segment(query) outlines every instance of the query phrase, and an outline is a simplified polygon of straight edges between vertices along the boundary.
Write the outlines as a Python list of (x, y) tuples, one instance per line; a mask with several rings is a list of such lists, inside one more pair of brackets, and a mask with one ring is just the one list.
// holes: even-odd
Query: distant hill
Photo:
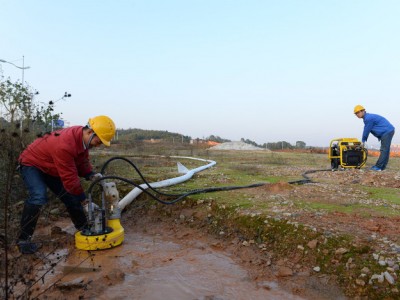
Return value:
[[(158, 141), (156, 140), (171, 141), (189, 143), (193, 138), (190, 136), (183, 135), (179, 133), (170, 132), (163, 130), (148, 130), (135, 128), (129, 129), (118, 129), (117, 133), (118, 135), (117, 140), (122, 143), (126, 141), (147, 141), (151, 140)], [(210, 135), (210, 136), (201, 140), (216, 142), (217, 143), (230, 142), (230, 140), (219, 137), (220, 136)], [(201, 139), (195, 138), (196, 141)]]
[(135, 129), (118, 129), (118, 141), (122, 142), (125, 141), (134, 141), (157, 140), (173, 140), (186, 142), (190, 142), (191, 138), (190, 136), (187, 136), (177, 133), (159, 130), (148, 130), (133, 128)]

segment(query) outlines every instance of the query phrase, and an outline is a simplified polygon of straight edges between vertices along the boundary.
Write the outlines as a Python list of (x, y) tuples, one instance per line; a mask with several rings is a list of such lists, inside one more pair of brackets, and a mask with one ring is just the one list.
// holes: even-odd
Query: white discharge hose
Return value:
[[(184, 175), (177, 177), (164, 180), (148, 184), (153, 188), (165, 187), (181, 183), (190, 179), (195, 174), (199, 172), (209, 168), (215, 165), (216, 163), (215, 161), (197, 158), (190, 157), (174, 156), (169, 156), (172, 158), (178, 158), (195, 160), (207, 162), (209, 164), (190, 170), (188, 169), (180, 163), (178, 161), (178, 172), (184, 174)], [(139, 195), (143, 192), (140, 188), (136, 187), (118, 202), (118, 207), (121, 211), (129, 204)], [(141, 184), (140, 187), (146, 189), (149, 187), (145, 184)]]

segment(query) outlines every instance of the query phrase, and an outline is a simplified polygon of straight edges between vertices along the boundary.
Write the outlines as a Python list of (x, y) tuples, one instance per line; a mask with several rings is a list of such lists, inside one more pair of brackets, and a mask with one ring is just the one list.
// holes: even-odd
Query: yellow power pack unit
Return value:
[(340, 169), (348, 168), (360, 168), (364, 166), (367, 160), (367, 150), (359, 140), (355, 138), (339, 138), (331, 140), (330, 145), (328, 152), (328, 156), (331, 163), (332, 172)]

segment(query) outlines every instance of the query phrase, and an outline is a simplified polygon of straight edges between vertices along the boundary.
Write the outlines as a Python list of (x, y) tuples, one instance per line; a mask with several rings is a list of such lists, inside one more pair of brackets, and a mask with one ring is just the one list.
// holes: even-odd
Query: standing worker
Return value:
[(65, 205), (76, 230), (82, 230), (87, 224), (87, 219), (83, 207), (86, 202), (86, 196), (80, 181), (80, 176), (90, 180), (94, 180), (102, 176), (99, 173), (95, 174), (89, 159), (89, 149), (102, 145), (109, 146), (116, 130), (114, 122), (108, 116), (98, 116), (90, 118), (86, 126), (75, 126), (55, 131), (37, 139), (22, 152), (19, 158), (19, 169), (29, 194), (29, 198), (25, 201), (21, 221), (21, 230), (17, 242), (19, 250), (22, 254), (33, 254), (39, 249), (39, 245), (31, 241), (42, 206), (48, 202), (47, 194), (48, 187)]
[(389, 160), (391, 143), (393, 137), (395, 132), (395, 127), (385, 118), (379, 115), (375, 114), (371, 114), (366, 112), (364, 107), (360, 105), (356, 105), (354, 109), (354, 113), (358, 118), (363, 119), (364, 123), (364, 128), (362, 136), (362, 143), (364, 144), (367, 140), (370, 133), (376, 137), (381, 143), (380, 151), (380, 155), (375, 165), (370, 169), (376, 171), (381, 171), (385, 170)]

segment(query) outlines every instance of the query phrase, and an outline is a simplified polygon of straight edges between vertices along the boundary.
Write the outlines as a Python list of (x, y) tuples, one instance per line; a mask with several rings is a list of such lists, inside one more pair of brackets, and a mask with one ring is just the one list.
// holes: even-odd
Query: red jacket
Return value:
[(83, 139), (83, 126), (74, 126), (53, 132), (37, 139), (26, 148), (19, 157), (19, 160), (22, 165), (36, 167), (45, 173), (55, 177), (60, 177), (66, 191), (74, 195), (79, 195), (82, 201), (85, 197), (84, 191), (81, 185), (79, 177), (88, 177), (92, 172), (92, 166), (89, 160), (89, 150), (84, 148)]

